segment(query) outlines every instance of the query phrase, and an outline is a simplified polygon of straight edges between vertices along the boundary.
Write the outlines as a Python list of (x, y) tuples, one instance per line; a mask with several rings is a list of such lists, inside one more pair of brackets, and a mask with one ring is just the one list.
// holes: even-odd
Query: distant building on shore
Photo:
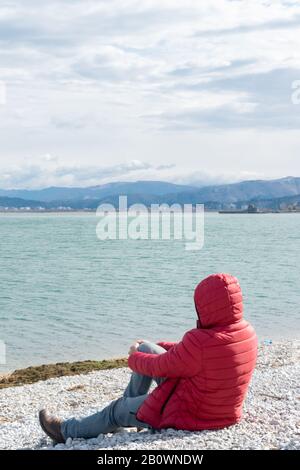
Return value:
[(243, 209), (234, 209), (222, 210), (218, 212), (221, 214), (251, 214), (260, 213), (257, 207), (253, 204), (249, 204), (247, 208)]

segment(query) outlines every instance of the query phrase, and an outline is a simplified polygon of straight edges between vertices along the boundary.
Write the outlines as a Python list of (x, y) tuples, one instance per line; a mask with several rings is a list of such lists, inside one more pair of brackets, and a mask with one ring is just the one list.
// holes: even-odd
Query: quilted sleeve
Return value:
[(176, 344), (178, 343), (174, 342), (171, 342), (161, 341), (156, 344), (160, 346), (163, 348), (167, 351)]
[(171, 378), (190, 377), (198, 373), (202, 365), (202, 350), (201, 345), (197, 340), (197, 335), (195, 334), (195, 330), (191, 330), (186, 333), (181, 341), (177, 343), (166, 352), (161, 355), (144, 353), (138, 351), (129, 356), (128, 361), (128, 366), (134, 371), (140, 374), (152, 377), (166, 377)]

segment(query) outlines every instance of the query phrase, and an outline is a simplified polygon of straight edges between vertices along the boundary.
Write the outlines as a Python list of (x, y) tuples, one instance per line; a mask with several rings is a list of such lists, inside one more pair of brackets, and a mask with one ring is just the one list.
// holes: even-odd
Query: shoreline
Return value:
[[(39, 381), (43, 381), (54, 378), (64, 377), (89, 374), (90, 372), (115, 369), (127, 367), (127, 357), (113, 357), (113, 358), (97, 360), (70, 361), (45, 364), (35, 365), (13, 370), (13, 371), (0, 374), (0, 389), (21, 386), (29, 384), (33, 384)], [(266, 340), (260, 341), (258, 347), (258, 354), (257, 367), (259, 367), (259, 361), (262, 349), (272, 346), (279, 347), (283, 345), (294, 344), (300, 348), (300, 339), (276, 340), (270, 343)], [(300, 351), (299, 353), (299, 362), (300, 360)]]
[(111, 358), (113, 359), (95, 360), (90, 360), (70, 362), (63, 362), (47, 364), (43, 364), (35, 366), (31, 366), (24, 368), (17, 369), (9, 373), (0, 374), (0, 389), (11, 387), (21, 386), (29, 384), (33, 384), (39, 381), (44, 381), (49, 379), (68, 376), (81, 375), (87, 374), (94, 371), (115, 369), (125, 367), (127, 366), (127, 358)]
[(299, 359), (300, 341), (289, 341), (260, 345), (257, 365), (252, 378), (244, 406), (243, 418), (240, 423), (220, 430), (210, 430), (197, 432), (172, 429), (166, 429), (154, 434), (147, 429), (137, 434), (136, 428), (125, 428), (113, 434), (101, 435), (91, 439), (70, 439), (64, 444), (53, 445), (50, 439), (46, 437), (39, 425), (37, 415), (39, 409), (46, 407), (57, 416), (64, 419), (74, 416), (86, 416), (94, 413), (122, 394), (130, 378), (130, 368), (124, 367), (98, 370), (76, 375), (56, 377), (21, 386), (13, 386), (0, 389), (0, 449), (97, 450), (104, 449), (127, 450), (164, 449), (173, 450), (197, 449), (220, 450), (225, 449), (239, 450), (263, 449), (292, 450), (300, 449), (300, 434), (299, 430), (300, 416), (299, 406), (300, 378), (300, 364)]
[[(53, 209), (37, 210), (31, 209), (33, 210), (6, 210), (0, 209), (0, 215), (7, 214), (11, 215), (26, 214), (49, 214), (58, 215), (65, 214), (75, 215), (73, 214), (81, 215), (85, 214), (89, 215), (93, 214), (96, 215), (97, 209), (83, 209), (61, 210)], [(215, 209), (213, 210), (208, 209), (204, 209), (205, 214), (206, 213), (224, 215), (248, 215), (246, 214), (254, 215), (285, 214), (300, 214), (300, 210), (291, 210), (293, 211), (285, 210), (267, 210), (255, 212), (240, 211), (220, 210)], [(120, 213), (117, 209), (115, 213)]]

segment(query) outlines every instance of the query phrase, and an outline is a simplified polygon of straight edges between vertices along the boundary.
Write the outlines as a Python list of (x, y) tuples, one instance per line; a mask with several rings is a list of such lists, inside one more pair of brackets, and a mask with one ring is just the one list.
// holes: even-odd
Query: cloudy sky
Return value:
[(0, 187), (39, 187), (53, 185), (87, 185), (119, 180), (158, 179), (195, 184), (300, 175), (300, 95), (294, 87), (300, 87), (300, 2), (291, 0), (54, 0), (48, 3), (38, 0), (0, 0)]

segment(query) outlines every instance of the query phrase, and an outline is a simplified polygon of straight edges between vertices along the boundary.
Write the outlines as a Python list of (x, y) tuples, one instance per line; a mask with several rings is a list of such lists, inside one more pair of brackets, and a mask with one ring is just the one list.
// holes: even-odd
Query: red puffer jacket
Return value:
[(186, 430), (196, 430), (222, 428), (238, 422), (241, 418), (243, 403), (255, 364), (257, 353), (257, 340), (255, 332), (251, 325), (243, 319), (243, 308), (241, 288), (236, 278), (226, 274), (216, 274), (208, 277), (197, 286), (194, 297), (198, 317), (197, 328), (188, 331), (180, 343), (159, 343), (168, 351), (160, 355), (137, 352), (131, 355), (128, 360), (129, 367), (138, 373), (153, 377), (164, 377), (168, 378), (151, 393), (138, 410), (137, 418), (156, 429), (165, 428), (172, 428)]

